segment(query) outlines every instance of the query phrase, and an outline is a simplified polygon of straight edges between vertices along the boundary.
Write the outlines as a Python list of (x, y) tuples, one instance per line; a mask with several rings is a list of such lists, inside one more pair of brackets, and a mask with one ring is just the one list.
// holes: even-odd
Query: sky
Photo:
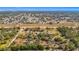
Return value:
[(79, 7), (0, 7), (0, 11), (79, 11)]
[(0, 7), (4, 6), (5, 7), (10, 7), (8, 6), (13, 7), (24, 7), (22, 6), (27, 7), (29, 6), (32, 7), (38, 6), (37, 7), (39, 6), (40, 7), (44, 6), (43, 7), (47, 6), (45, 7), (49, 6), (54, 7), (54, 6), (59, 7), (57, 6), (70, 7), (79, 7), (79, 0), (0, 0)]

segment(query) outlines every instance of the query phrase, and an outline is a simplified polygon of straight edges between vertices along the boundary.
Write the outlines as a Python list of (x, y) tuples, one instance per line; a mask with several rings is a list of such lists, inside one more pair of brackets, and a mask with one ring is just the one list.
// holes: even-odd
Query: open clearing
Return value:
[(56, 24), (58, 23), (48, 24), (0, 24), (0, 28), (17, 28), (15, 27), (24, 28), (55, 28), (64, 26), (67, 27), (73, 27), (74, 28), (79, 26), (79, 23), (77, 22), (72, 23), (74, 22), (63, 22), (65, 23), (60, 23)]

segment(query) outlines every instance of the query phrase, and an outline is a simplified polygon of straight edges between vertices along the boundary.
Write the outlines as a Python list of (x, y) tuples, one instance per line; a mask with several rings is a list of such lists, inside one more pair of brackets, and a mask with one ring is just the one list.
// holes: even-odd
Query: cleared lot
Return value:
[(67, 27), (74, 27), (72, 28), (79, 26), (79, 24), (75, 22), (74, 23), (70, 22), (66, 22), (64, 23), (60, 23), (56, 24), (58, 23), (48, 24), (0, 24), (0, 28), (17, 28), (15, 27), (24, 28), (55, 28), (64, 26)]

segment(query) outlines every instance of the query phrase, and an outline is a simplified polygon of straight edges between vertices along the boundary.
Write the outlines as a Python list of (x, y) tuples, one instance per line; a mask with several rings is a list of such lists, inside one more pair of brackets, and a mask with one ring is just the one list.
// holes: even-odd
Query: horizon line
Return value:
[(0, 7), (0, 11), (79, 11), (79, 7)]

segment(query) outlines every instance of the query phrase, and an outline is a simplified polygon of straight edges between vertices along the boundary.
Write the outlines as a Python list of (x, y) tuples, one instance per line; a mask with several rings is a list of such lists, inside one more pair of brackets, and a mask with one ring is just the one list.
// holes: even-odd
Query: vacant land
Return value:
[(55, 28), (64, 26), (67, 27), (73, 27), (74, 28), (79, 26), (79, 22), (61, 22), (59, 23), (47, 24), (38, 24), (40, 23), (36, 24), (0, 24), (0, 28), (17, 28), (15, 27), (24, 28)]
[(54, 51), (59, 50), (57, 51), (61, 50), (64, 51), (68, 51), (79, 50), (78, 45), (79, 47), (79, 28), (78, 23), (71, 23), (67, 22), (66, 24), (66, 22), (64, 23), (48, 24), (0, 24), (0, 48), (1, 52), (2, 50), (6, 51), (13, 50), (11, 51), (23, 50), (21, 51), (26, 50), (26, 51), (29, 50), (47, 50)]
[(0, 51), (26, 51), (31, 50), (38, 51), (36, 50), (47, 51), (79, 51), (79, 12), (0, 12)]

